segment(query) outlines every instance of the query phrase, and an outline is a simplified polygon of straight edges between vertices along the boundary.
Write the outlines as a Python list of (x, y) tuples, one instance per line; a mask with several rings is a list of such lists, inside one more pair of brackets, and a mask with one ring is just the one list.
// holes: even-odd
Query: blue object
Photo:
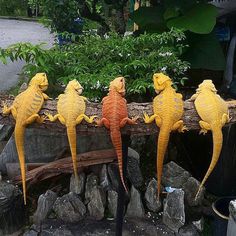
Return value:
[(227, 26), (218, 26), (216, 27), (215, 28), (215, 32), (217, 37), (219, 41), (229, 41), (230, 39), (230, 28)]

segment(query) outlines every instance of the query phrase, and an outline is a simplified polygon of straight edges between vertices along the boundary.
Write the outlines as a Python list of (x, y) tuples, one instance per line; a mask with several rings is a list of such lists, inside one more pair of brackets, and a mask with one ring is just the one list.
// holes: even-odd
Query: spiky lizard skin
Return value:
[(145, 123), (150, 123), (155, 120), (156, 124), (160, 129), (158, 137), (157, 146), (157, 189), (158, 201), (160, 196), (161, 181), (163, 165), (163, 161), (168, 144), (171, 131), (177, 130), (182, 133), (186, 129), (181, 118), (184, 112), (183, 105), (182, 95), (176, 92), (174, 88), (172, 88), (172, 82), (170, 78), (162, 73), (155, 73), (153, 76), (154, 87), (156, 92), (158, 95), (154, 98), (153, 103), (153, 109), (154, 113), (150, 118), (145, 112), (144, 117)]
[(16, 97), (13, 103), (8, 109), (4, 103), (3, 111), (3, 115), (7, 115), (11, 113), (16, 121), (15, 130), (14, 129), (16, 147), (20, 164), (22, 180), (23, 189), (24, 203), (26, 206), (26, 188), (25, 163), (24, 140), (24, 135), (26, 126), (34, 122), (35, 121), (41, 123), (43, 122), (44, 118), (40, 117), (38, 113), (42, 107), (45, 99), (46, 101), (49, 97), (43, 92), (48, 88), (48, 82), (47, 77), (45, 73), (37, 73), (31, 80), (27, 89)]
[(123, 175), (122, 148), (122, 142), (120, 128), (124, 127), (127, 124), (135, 124), (138, 117), (132, 118), (133, 119), (128, 118), (127, 105), (127, 101), (123, 97), (125, 94), (125, 81), (124, 77), (119, 77), (110, 82), (109, 92), (107, 96), (103, 98), (102, 103), (102, 119), (96, 123), (100, 126), (104, 125), (110, 132), (111, 139), (117, 155), (120, 177), (124, 189), (128, 192), (127, 188), (125, 184)]
[(68, 84), (65, 90), (64, 94), (59, 95), (57, 105), (57, 113), (54, 117), (50, 114), (46, 113), (50, 121), (54, 122), (58, 119), (62, 124), (66, 126), (68, 139), (70, 147), (72, 157), (74, 173), (75, 177), (78, 178), (77, 168), (76, 151), (76, 125), (80, 124), (83, 119), (89, 123), (93, 123), (93, 119), (97, 116), (91, 116), (90, 118), (84, 114), (86, 109), (85, 101), (88, 99), (79, 95), (83, 92), (83, 88), (77, 80), (71, 80)]
[(213, 141), (213, 152), (211, 162), (209, 167), (205, 175), (203, 180), (200, 185), (197, 193), (195, 199), (196, 199), (206, 181), (213, 170), (219, 158), (221, 152), (223, 140), (222, 127), (230, 120), (229, 117), (228, 104), (217, 94), (217, 90), (211, 80), (204, 80), (199, 86), (194, 95), (189, 99), (194, 101), (195, 106), (198, 113), (202, 121), (198, 121), (201, 128), (200, 133), (205, 134), (210, 130), (212, 131)]

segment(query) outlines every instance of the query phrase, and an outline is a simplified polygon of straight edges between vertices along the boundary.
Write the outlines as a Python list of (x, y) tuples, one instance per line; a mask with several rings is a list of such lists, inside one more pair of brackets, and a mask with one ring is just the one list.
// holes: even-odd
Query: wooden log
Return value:
[[(148, 135), (153, 134), (159, 132), (155, 124), (145, 124), (143, 120), (143, 113), (145, 112), (150, 115), (153, 114), (152, 105), (151, 103), (128, 103), (128, 109), (129, 117), (139, 116), (140, 118), (137, 125), (128, 125), (122, 128), (122, 134), (131, 134)], [(184, 110), (185, 110), (183, 118), (185, 124), (189, 130), (196, 130), (200, 129), (199, 125), (198, 123), (200, 119), (195, 109), (193, 102), (185, 101), (184, 104)], [(108, 133), (105, 127), (98, 127), (94, 124), (88, 124), (84, 121), (79, 125), (77, 127), (77, 131), (81, 135), (85, 135), (97, 133)], [(3, 101), (10, 106), (15, 98), (12, 96), (0, 95), (0, 124), (7, 124), (14, 125), (15, 122), (12, 116), (3, 116), (2, 113)], [(35, 123), (27, 127), (30, 127), (46, 129), (52, 129), (56, 131), (65, 133), (65, 127), (59, 121), (53, 122), (53, 123), (47, 120), (42, 124)], [(102, 105), (99, 103), (87, 103), (86, 116), (96, 115), (101, 118), (101, 109)], [(53, 114), (56, 114), (56, 100), (50, 100), (46, 101), (40, 113), (41, 116), (46, 112)], [(229, 108), (231, 120), (228, 124), (236, 123), (236, 101), (234, 100), (232, 101), (228, 101)]]
[[(39, 167), (26, 172), (26, 181), (29, 182), (29, 185), (61, 174), (68, 173), (73, 173), (73, 169), (72, 158), (70, 157), (66, 157), (46, 164)], [(80, 154), (77, 155), (77, 164), (80, 172), (81, 168), (93, 165), (110, 163), (117, 159), (114, 149), (105, 149), (107, 150), (102, 150), (92, 151)], [(21, 175), (17, 176), (13, 179), (13, 183), (17, 184), (21, 183)]]

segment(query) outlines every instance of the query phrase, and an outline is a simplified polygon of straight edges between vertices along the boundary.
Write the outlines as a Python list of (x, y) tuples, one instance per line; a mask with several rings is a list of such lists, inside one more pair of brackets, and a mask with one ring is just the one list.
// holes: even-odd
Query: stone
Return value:
[(231, 202), (230, 200), (229, 207), (229, 217), (227, 231), (227, 236), (234, 236), (236, 231), (236, 200), (232, 200)]
[(15, 186), (9, 183), (2, 181), (0, 183), (0, 230), (4, 233), (1, 235), (5, 235), (10, 234), (20, 229), (24, 224), (26, 219), (25, 220), (25, 215), (23, 202), (22, 195), (21, 191)]
[(117, 204), (118, 198), (118, 194), (117, 192), (113, 190), (109, 190), (108, 193), (108, 207), (110, 214), (111, 212), (112, 217), (116, 217)]
[(192, 221), (192, 223), (196, 228), (199, 232), (203, 232), (204, 228), (204, 219), (202, 216), (201, 219), (194, 221)]
[(177, 235), (182, 236), (200, 236), (200, 235), (194, 225), (191, 224), (189, 225), (184, 226), (179, 229), (179, 234)]
[[(34, 230), (31, 229), (29, 230), (22, 235), (25, 236), (38, 236), (39, 234), (40, 233)], [(0, 235), (1, 235), (1, 234), (0, 233)]]
[(104, 190), (108, 190), (109, 186), (110, 188), (110, 183), (108, 175), (107, 166), (108, 165), (104, 164), (101, 169), (99, 174), (100, 184)]
[(200, 185), (200, 182), (194, 178), (192, 177), (190, 177), (186, 182), (183, 186), (183, 189), (185, 193), (185, 197), (189, 206), (196, 206), (201, 205), (204, 199), (204, 196), (205, 188), (203, 187), (200, 192), (197, 198), (195, 200), (195, 197)]
[(166, 198), (164, 202), (163, 217), (163, 223), (165, 224), (171, 229), (175, 232), (177, 233), (179, 229), (180, 228), (185, 224), (185, 220), (184, 201), (184, 191), (179, 189), (177, 189), (172, 192), (173, 193), (168, 193)]
[(145, 213), (144, 207), (141, 198), (141, 196), (138, 190), (133, 186), (131, 188), (131, 192), (130, 201), (127, 208), (126, 217), (136, 218), (137, 217), (141, 218), (144, 217)]
[(99, 181), (98, 182), (98, 177), (96, 176), (92, 173), (87, 178), (85, 195), (85, 199), (86, 201), (89, 214), (90, 217), (96, 219), (96, 220), (100, 220), (104, 218), (105, 207), (106, 203), (106, 196), (104, 191), (102, 187), (98, 185)]
[(53, 210), (54, 210), (58, 218), (59, 219), (65, 222), (69, 222), (72, 223), (77, 222), (84, 218), (85, 217), (86, 209), (85, 205), (84, 205), (79, 196), (74, 193), (71, 192), (65, 195), (64, 195), (56, 200), (53, 206)]
[(171, 161), (163, 166), (162, 183), (165, 187), (170, 186), (170, 187), (179, 188), (183, 188), (184, 182), (185, 184), (190, 176), (191, 176), (190, 173), (183, 169), (182, 167), (178, 166), (175, 162)]
[(12, 132), (13, 134), (14, 127), (9, 125), (1, 125), (0, 128), (0, 142), (4, 141), (8, 141), (8, 140), (11, 136)]
[(136, 151), (129, 147), (128, 150), (127, 170), (127, 176), (133, 186), (138, 189), (139, 188), (141, 187), (143, 182), (143, 177), (140, 168), (140, 157), (138, 153)]
[(38, 203), (36, 212), (34, 213), (33, 220), (34, 223), (40, 225), (42, 221), (46, 219), (53, 207), (53, 205), (57, 198), (57, 194), (54, 192), (50, 190), (49, 190), (44, 194), (40, 195), (38, 199)]
[(70, 181), (70, 192), (73, 192), (80, 195), (81, 194), (84, 192), (85, 184), (86, 177), (84, 172), (82, 172), (78, 174), (78, 181), (75, 177), (73, 173), (71, 176)]
[(154, 179), (152, 179), (149, 183), (145, 193), (144, 200), (145, 198), (146, 205), (149, 210), (153, 212), (157, 212), (160, 211), (162, 204), (160, 203), (162, 202), (157, 200), (157, 181)]
[[(31, 129), (26, 129), (25, 136), (25, 153), (26, 163), (47, 163), (55, 160), (65, 156), (65, 153), (70, 153), (70, 150), (67, 136), (64, 134), (54, 132), (47, 130), (29, 128)], [(95, 150), (107, 149), (112, 147), (111, 142), (109, 136), (105, 135), (93, 135), (89, 136), (80, 136), (77, 140), (77, 154)], [(18, 157), (13, 134), (10, 139), (0, 155), (0, 171), (6, 175), (6, 163), (18, 163)]]
[(115, 163), (112, 163), (108, 164), (108, 173), (109, 179), (111, 183), (111, 188), (116, 191), (118, 192), (119, 184), (119, 176), (118, 165)]

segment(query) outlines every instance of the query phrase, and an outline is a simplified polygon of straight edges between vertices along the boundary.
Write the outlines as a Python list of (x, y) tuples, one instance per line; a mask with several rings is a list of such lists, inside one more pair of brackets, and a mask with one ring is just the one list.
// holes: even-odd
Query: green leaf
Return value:
[(224, 70), (225, 66), (225, 57), (223, 51), (219, 42), (216, 37), (214, 32), (211, 33), (206, 35), (201, 35), (190, 33), (188, 38), (189, 40), (189, 44), (190, 46), (188, 51), (183, 55), (185, 60), (189, 61), (191, 64), (191, 68), (196, 69), (202, 68), (212, 70)]
[(200, 34), (206, 34), (210, 33), (213, 29), (216, 23), (217, 9), (216, 7), (210, 4), (198, 3), (200, 4), (197, 4), (193, 5), (191, 9), (185, 12), (183, 16), (172, 19), (171, 19), (167, 22), (167, 26), (170, 28), (174, 27), (177, 28), (191, 31), (192, 32)]
[(161, 7), (140, 7), (140, 8), (132, 13), (131, 12), (130, 18), (137, 24), (141, 27), (141, 29), (151, 32), (156, 31), (163, 32), (166, 28), (165, 22), (163, 17), (164, 11), (165, 10)]
[(173, 18), (178, 17), (180, 14), (178, 10), (178, 8), (174, 7), (169, 7), (169, 9), (168, 7), (164, 13), (164, 19), (167, 20)]

